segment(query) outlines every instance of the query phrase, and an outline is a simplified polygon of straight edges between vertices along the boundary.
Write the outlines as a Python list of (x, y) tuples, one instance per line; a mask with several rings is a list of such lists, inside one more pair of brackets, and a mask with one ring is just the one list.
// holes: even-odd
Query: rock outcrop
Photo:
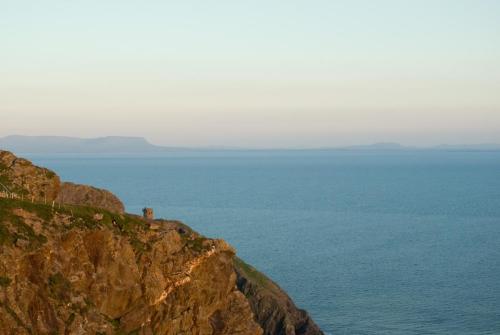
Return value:
[[(141, 218), (128, 215), (117, 216), (107, 211), (99, 222), (93, 220), (93, 212), (89, 208), (53, 211), (49, 206), (9, 199), (0, 199), (1, 210), (0, 265), (0, 334), (131, 334), (237, 334), (260, 335), (262, 330), (255, 320), (247, 299), (236, 287), (236, 275), (233, 268), (234, 250), (223, 241), (207, 239), (193, 233), (180, 234), (173, 224), (153, 231)], [(111, 222), (113, 217), (118, 222), (115, 227)]]
[(60, 187), (59, 178), (48, 170), (37, 167), (8, 153), (1, 152), (0, 176), (12, 191), (27, 192), (26, 184), (19, 181), (30, 180), (29, 192), (43, 192), (44, 196), (64, 203), (59, 206), (18, 198), (0, 198), (0, 334), (156, 334), (259, 335), (263, 334), (310, 335), (323, 334), (305, 312), (297, 309), (289, 297), (267, 278), (235, 257), (235, 250), (224, 241), (205, 238), (178, 221), (158, 220), (146, 220), (139, 216), (123, 213), (123, 206), (116, 197), (106, 191), (65, 183)]
[(18, 197), (32, 198), (39, 201), (54, 201), (58, 194), (60, 189), (60, 179), (53, 171), (33, 165), (30, 161), (17, 157), (10, 152), (0, 150), (0, 191), (2, 192), (7, 190)]
[(62, 203), (102, 208), (113, 212), (122, 213), (125, 211), (124, 206), (117, 196), (106, 190), (96, 188), (91, 186), (76, 184), (69, 182), (65, 182), (61, 184), (60, 190), (55, 201)]
[(306, 311), (297, 308), (291, 299), (278, 285), (254, 268), (244, 262), (240, 259), (235, 259), (235, 268), (237, 275), (237, 284), (240, 291), (244, 293), (247, 298), (256, 317), (256, 319), (263, 329), (265, 335), (316, 335), (323, 334), (320, 329), (311, 318)]
[(61, 183), (60, 178), (51, 170), (33, 165), (30, 161), (17, 157), (10, 152), (0, 150), (0, 192), (8, 192), (16, 198), (20, 198), (40, 202), (49, 203), (53, 201), (61, 204), (65, 204), (87, 206), (100, 208), (119, 213), (124, 213), (124, 206), (120, 199), (112, 193), (106, 190), (84, 185), (75, 184), (70, 182), (65, 182)]

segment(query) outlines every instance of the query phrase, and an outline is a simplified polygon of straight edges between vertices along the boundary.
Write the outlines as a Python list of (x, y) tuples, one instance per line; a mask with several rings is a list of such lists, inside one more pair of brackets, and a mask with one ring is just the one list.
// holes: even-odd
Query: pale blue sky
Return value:
[(486, 0), (466, 1), (462, 0), (294, 1), (49, 1), (0, 0), (0, 136), (12, 134), (93, 136), (120, 135), (144, 136), (156, 143), (168, 145), (220, 145), (266, 147), (315, 147), (387, 141), (417, 144), (500, 142), (500, 1)]

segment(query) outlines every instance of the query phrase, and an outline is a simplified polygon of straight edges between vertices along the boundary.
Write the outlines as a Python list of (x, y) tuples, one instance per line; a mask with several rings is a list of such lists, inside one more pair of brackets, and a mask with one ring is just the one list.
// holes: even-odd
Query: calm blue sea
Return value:
[(332, 152), (310, 151), (284, 152), (243, 152), (197, 152), (165, 154), (161, 156), (28, 156), (38, 164), (52, 168), (66, 180), (86, 183), (113, 190), (124, 202), (129, 212), (139, 213), (143, 206), (152, 206), (158, 216), (180, 219), (207, 236), (224, 238), (237, 248), (239, 255), (278, 282), (294, 299), (299, 306), (308, 310), (326, 333), (343, 334), (500, 334), (500, 152)]

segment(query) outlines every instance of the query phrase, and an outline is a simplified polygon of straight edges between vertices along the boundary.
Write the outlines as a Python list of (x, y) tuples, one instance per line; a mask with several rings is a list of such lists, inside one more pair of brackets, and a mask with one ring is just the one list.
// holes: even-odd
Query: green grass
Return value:
[(265, 275), (260, 272), (250, 265), (246, 263), (238, 257), (235, 257), (234, 262), (235, 267), (241, 272), (250, 280), (256, 284), (264, 288), (272, 289), (271, 282)]
[(51, 179), (56, 177), (56, 176), (55, 172), (51, 171), (52, 170), (45, 169), (46, 176)]
[[(85, 206), (69, 205), (65, 204), (61, 206), (57, 205), (53, 207), (49, 205), (14, 199), (6, 199), (0, 198), (0, 245), (5, 244), (12, 244), (18, 239), (24, 239), (30, 241), (31, 248), (35, 248), (46, 242), (46, 237), (42, 235), (37, 235), (32, 228), (24, 223), (23, 219), (17, 216), (13, 213), (14, 209), (20, 208), (34, 214), (41, 219), (48, 223), (52, 222), (55, 214), (69, 215), (71, 223), (65, 226), (59, 225), (52, 225), (52, 227), (68, 230), (76, 228), (83, 229), (91, 229), (104, 226), (120, 234), (128, 237), (130, 243), (138, 257), (143, 253), (150, 250), (150, 245), (141, 241), (137, 236), (140, 232), (148, 231), (149, 225), (140, 217), (135, 215), (114, 213), (103, 209)], [(99, 221), (94, 220), (94, 215), (98, 213), (103, 214), (103, 219)], [(9, 229), (9, 225), (17, 231), (14, 233)], [(116, 226), (112, 224), (112, 220), (116, 220)], [(195, 248), (201, 248), (201, 246), (196, 245)]]
[(65, 323), (66, 328), (69, 328), (71, 326), (75, 319), (75, 314), (73, 313), (71, 313), (68, 319)]
[[(45, 206), (30, 203), (18, 200), (8, 199), (0, 199), (0, 245), (14, 243), (19, 239), (23, 239), (29, 241), (32, 248), (35, 248), (47, 242), (47, 239), (44, 235), (36, 234), (32, 227), (26, 224), (22, 218), (14, 214), (13, 210), (17, 208), (22, 208), (30, 212), (35, 212), (36, 215), (41, 217), (45, 220), (49, 215)], [(10, 225), (11, 231), (9, 228)]]
[(15, 216), (10, 219), (11, 225), (18, 231), (14, 235), (16, 240), (21, 238), (27, 240), (36, 247), (47, 242), (47, 238), (43, 235), (39, 234), (36, 234), (32, 227), (24, 223), (24, 221), (21, 217)]
[[(14, 184), (9, 176), (8, 177), (9, 172), (9, 168), (5, 165), (1, 163), (0, 164), (0, 183), (7, 187), (9, 191), (15, 193), (20, 196), (23, 195), (28, 195), (29, 192), (25, 188), (20, 185)], [(5, 191), (4, 187), (0, 187), (0, 191)]]
[(16, 199), (10, 199), (0, 198), (0, 219), (14, 216), (12, 210), (19, 208), (23, 209), (27, 211), (36, 214), (40, 218), (47, 222), (52, 220), (54, 213), (50, 205), (41, 204), (37, 203), (32, 203), (29, 201), (24, 201)]
[[(10, 191), (10, 180), (5, 175), (1, 174), (1, 167), (0, 170), (0, 183), (9, 188)], [(0, 191), (5, 191), (4, 187), (0, 188)]]
[(91, 299), (87, 297), (84, 297), (84, 301), (87, 307), (95, 307), (95, 305)]
[(30, 328), (26, 326), (16, 313), (7, 303), (2, 303), (0, 300), (0, 308), (4, 308), (7, 313), (15, 320), (18, 326), (24, 328), (30, 335), (34, 333), (33, 332)]
[(0, 245), (8, 244), (12, 244), (13, 241), (11, 240), (13, 239), (12, 235), (6, 226), (3, 222), (0, 222)]
[(131, 237), (129, 237), (129, 242), (131, 245), (137, 257), (138, 257), (145, 252), (151, 250), (151, 246), (147, 243), (145, 243), (138, 239), (137, 237), (133, 236)]
[(65, 301), (69, 299), (69, 294), (71, 290), (71, 283), (59, 272), (48, 277), (48, 285), (50, 294), (55, 298), (59, 300)]
[(11, 279), (7, 277), (1, 276), (0, 277), (0, 287), (6, 287), (10, 285), (11, 281)]
[(207, 248), (203, 244), (207, 239), (207, 238), (200, 236), (193, 238), (195, 239), (190, 239), (183, 236), (186, 242), (186, 245), (188, 248), (197, 252), (201, 252)]
[[(48, 222), (52, 220), (55, 213), (65, 214), (81, 220), (79, 222), (84, 222), (83, 226), (89, 228), (101, 224), (112, 227), (112, 219), (116, 220), (118, 228), (124, 233), (134, 232), (139, 229), (145, 231), (150, 226), (139, 217), (134, 215), (113, 213), (103, 209), (93, 207), (70, 205), (65, 204), (61, 206), (57, 204), (53, 207), (48, 204), (33, 203), (16, 199), (10, 199), (0, 198), (0, 218), (13, 218), (12, 209), (20, 208), (33, 213), (43, 220)], [(96, 222), (93, 217), (97, 213), (103, 214), (103, 220)]]
[[(70, 228), (76, 226), (82, 228), (92, 229), (97, 226), (105, 226), (110, 229), (116, 229), (118, 233), (127, 236), (134, 251), (138, 257), (143, 253), (150, 250), (151, 247), (137, 238), (137, 233), (145, 231), (149, 229), (149, 225), (140, 217), (128, 214), (121, 214), (113, 213), (99, 208), (80, 206), (70, 206), (64, 205), (64, 208), (60, 211), (66, 214), (71, 215), (75, 218)], [(103, 214), (103, 220), (96, 222), (93, 217), (96, 213)], [(116, 227), (112, 224), (112, 220), (116, 220)]]
[[(85, 206), (65, 205), (57, 205), (53, 208), (48, 204), (33, 203), (16, 199), (8, 199), (0, 198), (0, 245), (13, 243), (20, 238), (29, 240), (35, 246), (46, 242), (46, 237), (42, 235), (37, 235), (29, 225), (25, 224), (22, 218), (14, 214), (14, 210), (19, 208), (34, 214), (52, 227), (60, 230), (79, 229), (94, 229), (98, 227), (106, 227), (124, 236), (128, 237), (129, 241), (137, 256), (151, 249), (150, 244), (142, 242), (138, 237), (139, 233), (149, 230), (149, 224), (140, 217), (135, 215), (114, 213), (103, 209)], [(55, 273), (48, 278), (47, 285), (51, 297), (60, 301), (68, 301), (71, 289), (71, 283), (60, 273)], [(66, 215), (70, 217), (70, 225), (58, 225), (54, 220), (55, 215)], [(199, 238), (189, 242), (192, 248), (202, 250), (204, 238)], [(120, 319), (108, 320), (113, 326), (116, 334), (125, 334), (120, 329)], [(10, 278), (0, 276), (0, 286), (5, 287), (11, 283)], [(69, 326), (74, 320), (75, 314), (71, 314), (66, 322)], [(94, 220), (94, 215), (98, 213), (104, 216), (100, 221)], [(138, 331), (131, 331), (130, 335), (138, 334)], [(112, 220), (116, 220), (116, 226), (112, 224)], [(90, 301), (86, 301), (87, 306), (92, 303)]]
[(120, 318), (115, 318), (117, 319), (113, 319), (109, 320), (109, 321), (115, 330), (118, 330), (119, 329), (121, 325)]
[[(4, 171), (8, 170), (8, 167), (4, 164), (0, 162), (0, 183), (1, 183), (7, 187), (11, 186), (10, 185), (10, 180), (6, 177), (8, 176), (4, 175)], [(3, 188), (0, 189), (2, 192), (3, 190)]]

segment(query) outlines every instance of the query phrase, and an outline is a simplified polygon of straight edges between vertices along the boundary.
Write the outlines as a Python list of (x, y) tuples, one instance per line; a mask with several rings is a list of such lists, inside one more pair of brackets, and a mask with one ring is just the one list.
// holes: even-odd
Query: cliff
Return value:
[[(160, 220), (150, 221), (134, 215), (123, 213), (123, 205), (114, 202), (116, 197), (107, 191), (60, 182), (58, 177), (51, 171), (37, 167), (6, 152), (1, 152), (0, 176), (3, 186), (9, 190), (0, 200), (0, 334), (256, 334), (312, 335), (321, 333), (306, 313), (296, 308), (286, 294), (262, 274), (235, 258), (235, 250), (224, 241), (206, 238), (177, 221)], [(44, 193), (44, 199), (32, 202), (34, 195)], [(45, 202), (47, 197), (56, 201), (54, 205)], [(30, 180), (29, 189), (22, 181)]]

